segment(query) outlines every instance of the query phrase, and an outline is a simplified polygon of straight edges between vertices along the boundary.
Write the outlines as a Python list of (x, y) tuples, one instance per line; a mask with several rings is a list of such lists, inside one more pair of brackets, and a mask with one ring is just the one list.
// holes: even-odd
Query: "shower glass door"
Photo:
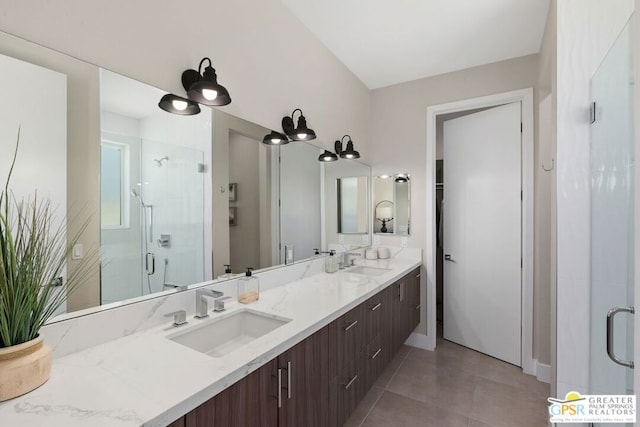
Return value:
[(142, 245), (142, 294), (158, 292), (180, 286), (202, 282), (204, 278), (204, 174), (203, 152), (192, 148), (144, 138), (141, 144), (140, 167), (141, 178), (139, 187), (141, 198), (146, 206), (141, 217), (142, 229), (141, 237)]
[(622, 361), (633, 361), (633, 314), (622, 310), (607, 324), (608, 311), (614, 308), (632, 308), (634, 299), (633, 280), (634, 193), (633, 68), (632, 29), (628, 23), (592, 78), (591, 90), (593, 103), (592, 120), (591, 165), (591, 324), (590, 394), (633, 394), (633, 370), (616, 362), (608, 355), (607, 340), (612, 340), (609, 352)]
[(101, 270), (101, 304), (109, 303), (204, 281), (204, 155), (202, 151), (176, 144), (130, 136), (103, 132), (101, 151), (101, 247), (103, 260)]

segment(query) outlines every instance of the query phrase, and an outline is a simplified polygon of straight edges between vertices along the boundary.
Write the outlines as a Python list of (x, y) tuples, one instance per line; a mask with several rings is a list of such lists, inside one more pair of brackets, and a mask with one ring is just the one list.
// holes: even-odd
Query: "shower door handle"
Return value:
[(620, 365), (634, 369), (634, 361), (627, 361), (619, 358), (615, 355), (614, 346), (614, 321), (615, 315), (621, 312), (626, 312), (634, 315), (635, 310), (634, 307), (617, 307), (609, 310), (607, 314), (606, 327), (606, 343), (607, 353), (610, 359), (614, 362)]
[(155, 257), (154, 253), (150, 252), (147, 252), (145, 258), (145, 266), (146, 272), (148, 276), (153, 275), (155, 272)]

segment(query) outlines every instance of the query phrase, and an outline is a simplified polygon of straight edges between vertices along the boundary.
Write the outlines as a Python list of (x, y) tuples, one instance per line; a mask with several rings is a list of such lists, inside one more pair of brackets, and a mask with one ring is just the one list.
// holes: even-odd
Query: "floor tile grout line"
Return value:
[(393, 379), (400, 368), (404, 363), (408, 355), (411, 350), (409, 350), (405, 356), (402, 359), (398, 366), (389, 380), (382, 388), (382, 391), (368, 411), (359, 425), (359, 427), (361, 427), (375, 407), (382, 396), (387, 389), (388, 384), (390, 384)]

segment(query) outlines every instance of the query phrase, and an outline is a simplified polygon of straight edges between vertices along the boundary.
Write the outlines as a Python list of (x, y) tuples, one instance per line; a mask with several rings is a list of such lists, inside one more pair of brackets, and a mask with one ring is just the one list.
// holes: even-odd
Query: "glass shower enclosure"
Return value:
[(592, 104), (591, 181), (591, 316), (590, 394), (633, 394), (633, 360), (634, 240), (634, 133), (633, 72), (634, 66), (632, 28), (630, 22), (623, 30), (594, 75), (591, 85)]
[(103, 261), (101, 269), (101, 304), (109, 303), (204, 281), (204, 153), (196, 149), (167, 142), (103, 132), (101, 152), (101, 244)]

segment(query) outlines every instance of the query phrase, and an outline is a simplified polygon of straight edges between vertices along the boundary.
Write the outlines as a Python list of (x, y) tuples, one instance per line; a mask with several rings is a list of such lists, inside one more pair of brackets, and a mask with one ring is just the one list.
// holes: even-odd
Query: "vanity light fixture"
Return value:
[(327, 150), (324, 150), (324, 154), (323, 152), (319, 157), (318, 160), (322, 162), (330, 162), (337, 161), (339, 157), (335, 154)]
[(272, 130), (269, 134), (265, 135), (262, 141), (264, 144), (269, 145), (284, 145), (289, 143), (289, 140), (287, 136), (281, 133)]
[(407, 175), (399, 174), (398, 174), (395, 179), (395, 182), (398, 183), (406, 183), (409, 181), (409, 177)]
[[(212, 66), (210, 58), (206, 57), (201, 60), (197, 71), (192, 69), (185, 70), (182, 74), (182, 83), (187, 93), (188, 98), (200, 104), (211, 106), (221, 106), (228, 105), (231, 101), (228, 90), (217, 82), (217, 76), (215, 70)], [(202, 66), (206, 61), (208, 64), (202, 73)]]
[(165, 94), (161, 99), (158, 105), (161, 109), (168, 112), (173, 114), (184, 115), (195, 115), (201, 112), (199, 105), (197, 103), (179, 96), (171, 94)]
[[(349, 135), (344, 135), (340, 141), (336, 141), (334, 145), (335, 145), (335, 150), (336, 154), (338, 154), (340, 158), (347, 159), (356, 159), (360, 158), (359, 152), (354, 149), (354, 144)], [(349, 138), (347, 142), (346, 150), (342, 150), (342, 145), (345, 137)]]
[[(285, 133), (290, 138), (295, 141), (307, 141), (312, 140), (316, 138), (316, 134), (312, 129), (308, 128), (305, 117), (300, 109), (295, 109), (292, 113), (291, 117), (287, 116), (283, 117), (282, 122), (282, 127)], [(297, 127), (294, 127), (294, 116), (297, 110), (300, 114), (297, 124)]]

